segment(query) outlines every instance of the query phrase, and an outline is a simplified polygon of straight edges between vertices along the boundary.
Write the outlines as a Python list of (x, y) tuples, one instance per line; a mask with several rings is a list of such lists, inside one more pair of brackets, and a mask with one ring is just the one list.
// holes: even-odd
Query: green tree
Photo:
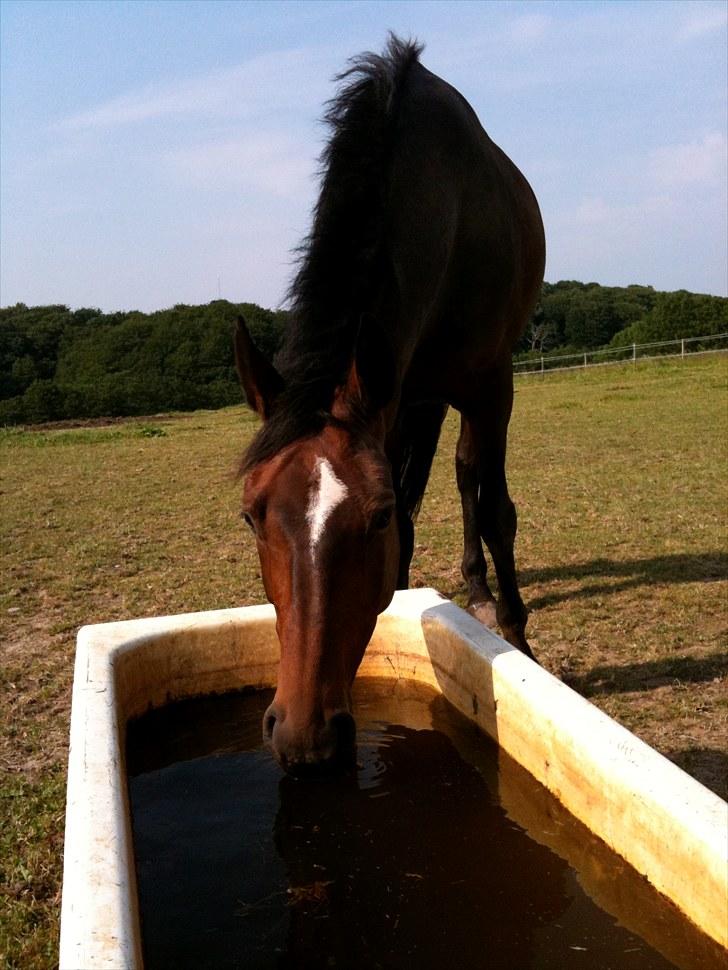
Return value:
[(682, 290), (670, 293), (659, 293), (651, 310), (644, 316), (614, 336), (611, 343), (615, 346), (673, 340), (728, 332), (728, 299), (711, 295), (693, 294)]

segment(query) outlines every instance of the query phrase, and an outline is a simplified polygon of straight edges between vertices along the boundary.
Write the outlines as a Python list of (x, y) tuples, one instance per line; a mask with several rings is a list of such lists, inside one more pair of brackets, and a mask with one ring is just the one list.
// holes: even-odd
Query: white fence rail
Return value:
[(728, 332), (714, 335), (640, 344), (632, 344), (619, 347), (601, 349), (574, 354), (555, 356), (545, 356), (514, 362), (514, 374), (542, 374), (549, 372), (585, 368), (591, 366), (630, 362), (661, 357), (684, 357), (690, 355), (719, 352), (728, 350)]

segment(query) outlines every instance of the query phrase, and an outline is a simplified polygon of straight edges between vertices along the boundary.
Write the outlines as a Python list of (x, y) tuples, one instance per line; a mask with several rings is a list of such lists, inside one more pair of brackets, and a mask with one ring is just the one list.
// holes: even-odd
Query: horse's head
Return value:
[[(245, 481), (242, 513), (256, 540), (265, 591), (276, 610), (281, 657), (276, 695), (264, 718), (263, 733), (283, 767), (296, 771), (307, 766), (349, 762), (354, 753), (355, 727), (350, 711), (350, 688), (379, 615), (388, 605), (395, 589), (399, 559), (399, 542), (391, 473), (382, 447), (382, 419), (377, 407), (366, 407), (355, 360), (348, 381), (336, 393), (330, 414), (314, 432), (291, 442), (251, 466)], [(239, 372), (249, 402), (266, 421), (283, 386), (277, 372), (261, 357), (241, 323), (236, 336), (236, 354)]]

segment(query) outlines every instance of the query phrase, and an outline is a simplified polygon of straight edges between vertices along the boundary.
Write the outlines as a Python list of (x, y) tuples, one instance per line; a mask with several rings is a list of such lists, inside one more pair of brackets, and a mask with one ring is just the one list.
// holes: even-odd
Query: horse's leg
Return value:
[(505, 468), (508, 425), (512, 409), (513, 393), (512, 371), (509, 363), (500, 371), (490, 375), (485, 386), (486, 393), (475, 418), (468, 418), (474, 448), (477, 453), (478, 483), (478, 524), (480, 533), (492, 557), (499, 585), (499, 594), (496, 612), (498, 623), (505, 638), (529, 657), (533, 656), (525, 636), (527, 613), (519, 591), (516, 574), (514, 548), (517, 526), (516, 510), (508, 492)]
[(447, 406), (444, 402), (430, 401), (401, 407), (395, 427), (388, 437), (386, 451), (390, 462), (397, 505), (396, 511), (400, 545), (400, 558), (397, 589), (407, 589), (409, 584), (409, 571), (414, 549), (414, 525), (428, 480)]
[(387, 451), (390, 462), (394, 489), (396, 498), (396, 520), (399, 537), (400, 554), (396, 589), (405, 590), (409, 588), (409, 571), (414, 550), (414, 524), (407, 510), (401, 482), (403, 465), (405, 462), (403, 444), (402, 417), (401, 415), (397, 426), (390, 436), (387, 445)]
[(464, 540), (464, 547), (461, 571), (468, 588), (467, 610), (488, 627), (495, 628), (497, 620), (495, 599), (487, 582), (487, 568), (481, 542), (478, 508), (478, 450), (470, 421), (461, 415), (461, 428), (456, 451), (456, 477), (461, 499)]
[(525, 630), (528, 614), (521, 597), (517, 582), (514, 553), (514, 546), (517, 528), (517, 516), (515, 507), (508, 493), (504, 465), (493, 455), (493, 462), (487, 469), (481, 487), (479, 511), (482, 534), (493, 559), (499, 586), (499, 595), (497, 607), (497, 619), (504, 637), (528, 656), (534, 659), (525, 636)]
[(396, 514), (399, 533), (400, 555), (397, 583), (397, 589), (403, 590), (409, 588), (409, 571), (414, 549), (414, 523), (398, 501)]

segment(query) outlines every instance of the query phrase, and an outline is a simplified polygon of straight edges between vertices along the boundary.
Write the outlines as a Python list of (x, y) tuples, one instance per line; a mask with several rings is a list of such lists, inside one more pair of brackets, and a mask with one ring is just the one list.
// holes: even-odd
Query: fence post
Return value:
[(543, 376), (544, 372), (544, 358), (545, 357), (541, 356), (541, 373)]
[(681, 358), (685, 358), (685, 341), (684, 339), (685, 338), (681, 339)]
[(587, 355), (585, 352), (584, 357), (584, 368), (588, 367), (587, 366)]
[(636, 362), (636, 343), (633, 343), (633, 363)]

